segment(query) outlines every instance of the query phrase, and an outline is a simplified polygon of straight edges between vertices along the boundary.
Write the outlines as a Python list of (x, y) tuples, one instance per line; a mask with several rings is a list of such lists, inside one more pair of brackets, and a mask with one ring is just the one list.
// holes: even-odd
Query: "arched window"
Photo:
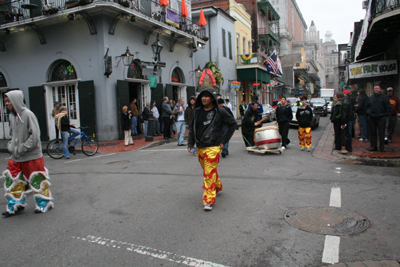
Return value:
[(144, 77), (142, 73), (142, 69), (141, 65), (140, 60), (136, 59), (132, 61), (132, 62), (129, 66), (127, 76), (129, 78), (140, 79), (144, 79)]
[(73, 80), (77, 79), (77, 75), (74, 67), (69, 61), (63, 60), (56, 60), (51, 66), (49, 70), (48, 78), (48, 82), (56, 81)]
[(183, 73), (181, 69), (177, 67), (173, 70), (171, 78), (171, 82), (184, 83), (185, 83)]
[(7, 83), (3, 74), (0, 72), (0, 87), (7, 87)]

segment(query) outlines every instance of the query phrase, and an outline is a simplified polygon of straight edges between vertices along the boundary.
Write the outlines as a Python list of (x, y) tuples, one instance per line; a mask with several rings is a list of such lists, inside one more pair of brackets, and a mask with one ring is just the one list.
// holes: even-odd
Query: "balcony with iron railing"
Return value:
[(279, 38), (278, 33), (274, 31), (270, 28), (265, 27), (261, 27), (259, 28), (258, 29), (258, 34), (261, 35), (270, 35), (273, 39), (274, 37), (275, 41), (279, 42), (280, 41)]
[(372, 1), (371, 6), (371, 15), (373, 18), (381, 14), (400, 8), (400, 0), (370, 0)]
[(111, 6), (118, 7), (122, 13), (129, 15), (139, 15), (150, 22), (154, 20), (163, 24), (167, 27), (172, 25), (166, 19), (168, 13), (172, 13), (178, 20), (174, 27), (186, 33), (207, 41), (208, 39), (205, 34), (206, 30), (197, 24), (192, 22), (191, 18), (182, 16), (181, 12), (168, 7), (161, 6), (158, 1), (150, 0), (73, 0), (4, 0), (0, 2), (0, 28), (5, 28), (9, 26), (17, 26), (21, 24), (35, 22), (35, 20), (41, 20), (62, 14), (66, 16), (69, 14), (80, 11), (85, 5), (85, 12), (91, 8)]

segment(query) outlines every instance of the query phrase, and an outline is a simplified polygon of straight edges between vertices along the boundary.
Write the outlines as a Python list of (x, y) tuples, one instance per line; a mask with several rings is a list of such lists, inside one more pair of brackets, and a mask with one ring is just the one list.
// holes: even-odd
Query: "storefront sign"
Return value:
[(230, 85), (231, 89), (240, 89), (241, 83), (237, 81), (232, 81)]
[(379, 76), (392, 75), (398, 74), (398, 67), (397, 60), (386, 60), (388, 61), (383, 61), (367, 62), (351, 64), (349, 66), (349, 79), (366, 78)]
[(157, 76), (150, 76), (149, 79), (149, 87), (151, 88), (155, 88), (157, 84)]

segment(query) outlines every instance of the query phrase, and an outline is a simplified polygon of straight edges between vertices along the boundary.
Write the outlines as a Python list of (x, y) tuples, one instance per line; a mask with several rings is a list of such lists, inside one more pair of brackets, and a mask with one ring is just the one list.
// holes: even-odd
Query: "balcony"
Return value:
[[(102, 13), (113, 16), (119, 20), (129, 20), (139, 26), (147, 29), (152, 28), (162, 28), (161, 32), (169, 34), (174, 33), (176, 37), (187, 42), (191, 41), (192, 37), (197, 37), (199, 42), (205, 44), (208, 39), (205, 35), (205, 28), (193, 23), (190, 17), (184, 18), (179, 11), (161, 6), (155, 0), (116, 0), (112, 1), (106, 0), (42, 0), (3, 0), (0, 5), (0, 29), (6, 29), (7, 34), (14, 31), (19, 31), (19, 28), (34, 24), (38, 26), (48, 25), (64, 19), (66, 20), (76, 16), (83, 18), (87, 20), (90, 16)], [(46, 7), (42, 1), (53, 4), (54, 9), (50, 12), (43, 12)], [(166, 20), (166, 13), (175, 15), (175, 19), (174, 23)], [(91, 30), (91, 34), (96, 34), (97, 32)], [(110, 25), (110, 35), (112, 29)]]
[(400, 1), (398, 0), (382, 0), (376, 1), (378, 0), (372, 0), (371, 7), (371, 15), (373, 18), (381, 14), (392, 11), (393, 10), (400, 7)]
[(279, 37), (277, 32), (274, 32), (271, 28), (267, 28), (261, 27), (262, 28), (258, 28), (258, 33), (260, 36), (264, 35), (262, 36), (269, 35), (275, 40), (273, 41), (280, 43)]

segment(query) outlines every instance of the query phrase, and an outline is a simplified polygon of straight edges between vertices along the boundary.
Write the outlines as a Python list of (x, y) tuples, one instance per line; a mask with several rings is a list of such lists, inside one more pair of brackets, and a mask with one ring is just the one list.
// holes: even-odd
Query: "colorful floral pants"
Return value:
[(45, 213), (50, 208), (54, 206), (53, 202), (51, 200), (53, 199), (49, 188), (50, 185), (48, 171), (44, 166), (44, 160), (43, 157), (38, 159), (25, 162), (15, 162), (9, 158), (7, 170), (2, 173), (6, 178), (4, 188), (6, 193), (5, 196), (8, 202), (6, 209), (9, 213), (14, 213), (18, 206), (25, 206), (25, 198), (26, 194), (25, 187), (29, 182), (31, 188), (34, 193), (35, 209)]
[(311, 127), (304, 128), (300, 127), (298, 129), (298, 136), (300, 144), (300, 145), (303, 149), (306, 145), (307, 148), (311, 148)]
[(223, 189), (221, 182), (218, 175), (217, 168), (219, 162), (220, 156), (220, 152), (221, 150), (219, 146), (214, 146), (216, 147), (197, 148), (198, 157), (200, 164), (203, 169), (204, 182), (203, 187), (204, 191), (203, 196), (203, 205), (208, 204), (214, 205), (217, 193)]

